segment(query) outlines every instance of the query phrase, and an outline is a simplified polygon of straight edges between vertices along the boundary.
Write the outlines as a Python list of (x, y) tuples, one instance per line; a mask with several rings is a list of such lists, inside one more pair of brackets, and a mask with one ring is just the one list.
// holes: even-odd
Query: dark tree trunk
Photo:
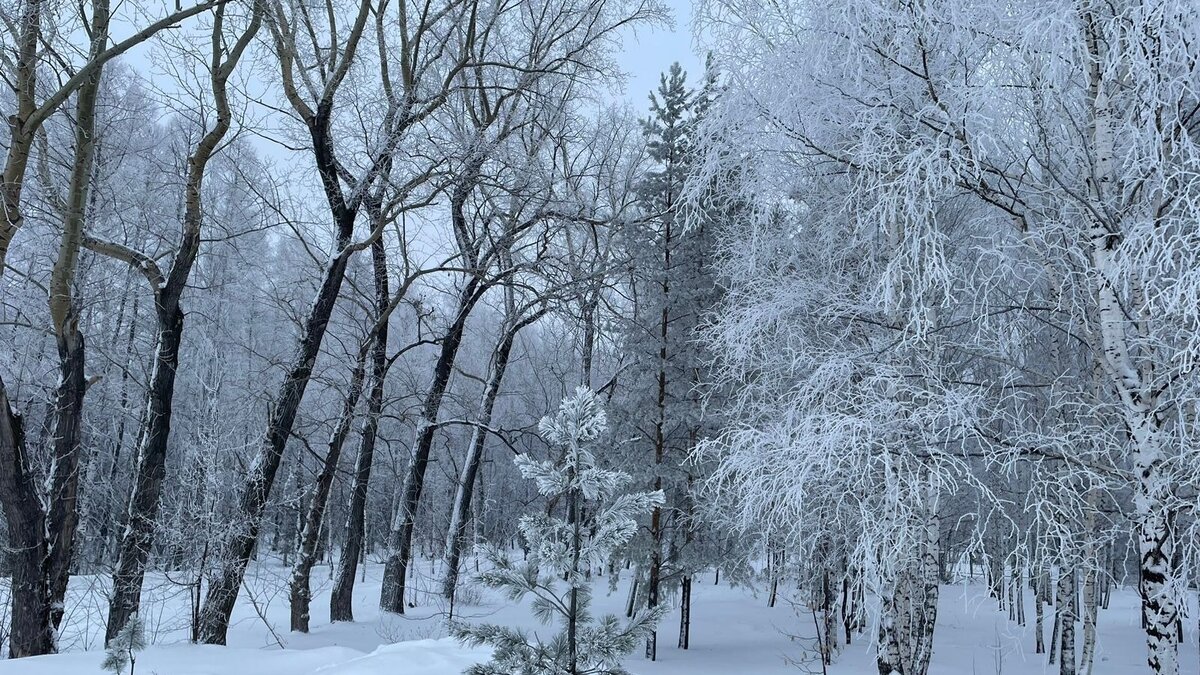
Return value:
[[(652, 549), (647, 584), (647, 609), (652, 612), (659, 606), (659, 594), (661, 582), (662, 554), (662, 544), (661, 507), (655, 506), (651, 518), (651, 534), (653, 550)], [(647, 637), (645, 647), (645, 658), (654, 661), (657, 655), (657, 630), (652, 630)], [(661, 478), (656, 478), (655, 489), (661, 489)]]
[[(443, 597), (453, 601), (458, 581), (462, 550), (465, 542), (474, 489), (482, 459), (488, 431), (477, 426), (473, 431), (468, 452), (456, 490), (445, 549), (445, 571), (442, 588)], [(497, 355), (498, 372), (494, 372), (485, 392), (478, 423), (484, 426), (490, 425), (494, 402), (499, 392), (504, 366), (499, 364), (501, 356)], [(507, 362), (507, 353), (502, 358)]]
[(223, 548), (224, 559), (221, 571), (209, 586), (200, 620), (200, 641), (209, 644), (225, 644), (229, 620), (248, 564), (256, 543), (264, 510), (302, 399), (311, 375), (344, 275), (349, 255), (345, 248), (353, 221), (344, 226), (339, 252), (331, 259), (315, 301), (305, 321), (303, 331), (289, 371), (281, 384), (269, 413), (266, 430), (257, 455), (249, 470), (246, 487), (235, 511), (235, 519)]
[(520, 330), (537, 320), (545, 312), (538, 312), (513, 325), (506, 327), (495, 350), (490, 376), (481, 403), (478, 424), (473, 431), (467, 456), (457, 487), (446, 544), (445, 563), (446, 568), (442, 591), (445, 598), (452, 600), (457, 586), (462, 549), (465, 543), (467, 526), (473, 498), (473, 491), (481, 464), (488, 431), (486, 427), (490, 426), (495, 402), (498, 397), (516, 337)]
[(690, 621), (692, 577), (686, 574), (681, 581), (680, 596), (681, 594), (680, 607), (680, 632), (679, 636), (678, 647), (685, 650), (689, 649), (690, 639)]
[[(202, 188), (207, 165), (231, 126), (232, 117), (225, 86), (230, 73), (261, 24), (261, 7), (255, 4), (252, 20), (244, 33), (232, 44), (226, 45), (224, 63), (218, 56), (211, 66), (210, 75), (216, 111), (214, 124), (200, 139), (188, 159), (180, 244), (160, 289), (154, 287), (157, 327), (155, 359), (139, 434), (136, 473), (119, 547), (105, 639), (106, 644), (116, 636), (139, 607), (146, 566), (153, 542), (155, 523), (158, 517), (171, 425), (175, 380), (185, 316), (179, 303), (199, 252), (203, 222)], [(213, 40), (215, 45), (225, 40), (220, 28), (224, 9), (216, 9)]]
[(171, 307), (158, 306), (158, 341), (147, 399), (145, 430), (138, 453), (136, 476), (126, 518), (126, 527), (120, 540), (117, 563), (113, 578), (113, 594), (110, 600), (105, 639), (106, 643), (116, 636), (139, 607), (147, 560), (152, 546), (154, 529), (158, 514), (163, 481), (165, 476), (166, 458), (171, 421), (175, 378), (179, 360), (179, 348), (182, 337), (184, 316), (176, 301), (168, 300)]
[(367, 336), (358, 357), (338, 423), (331, 436), (326, 456), (317, 477), (298, 538), (295, 561), (290, 582), (291, 631), (305, 632), (309, 630), (311, 591), (310, 585), (311, 570), (319, 556), (317, 551), (327, 502), (344, 443), (352, 425), (354, 412), (361, 394), (368, 348), (372, 340)]
[[(660, 313), (659, 330), (659, 340), (656, 406), (657, 411), (654, 435), (654, 490), (663, 490), (662, 468), (666, 451), (667, 399), (668, 378), (667, 374), (671, 297), (670, 276), (672, 253), (672, 222), (670, 216), (664, 221), (663, 240), (663, 273), (661, 284), (663, 306)], [(647, 583), (647, 606), (652, 612), (658, 606), (663, 560), (663, 506), (655, 506), (651, 516), (651, 541), (652, 548), (650, 566)], [(652, 630), (646, 640), (645, 655), (648, 660), (657, 660), (657, 632)], [(672, 202), (668, 198), (668, 208)]]
[(1036, 574), (1034, 598), (1035, 610), (1035, 654), (1042, 654), (1046, 653), (1044, 641), (1044, 607), (1048, 602), (1048, 592), (1049, 580), (1048, 573), (1041, 571), (1037, 571), (1031, 574)]
[(314, 160), (331, 213), (336, 241), (336, 251), (327, 264), (314, 301), (305, 319), (290, 369), (285, 376), (269, 409), (266, 427), (258, 452), (250, 469), (243, 495), (235, 511), (236, 520), (224, 545), (222, 569), (210, 585), (200, 619), (201, 642), (212, 644), (224, 644), (230, 618), (247, 566), (254, 552), (265, 507), (313, 369), (353, 251), (350, 245), (358, 210), (362, 204), (360, 197), (349, 204), (341, 190), (341, 180), (330, 133), (333, 89), (330, 89), (319, 103), (312, 117), (305, 120), (311, 137)]
[(630, 583), (630, 590), (627, 598), (626, 607), (626, 617), (632, 619), (635, 615), (637, 607), (637, 598), (639, 590), (640, 578), (640, 569), (635, 571)]
[(47, 573), (48, 549), (44, 535), (46, 519), (35, 485), (36, 480), (27, 458), (21, 417), (14, 413), (8, 400), (4, 383), (0, 379), (0, 503), (3, 507), (8, 531), (9, 558), (12, 570), (11, 583), (12, 605), (9, 639), (9, 658), (18, 658), (52, 653), (55, 649), (51, 610), (49, 580)]
[(385, 381), (388, 363), (387, 352), (388, 327), (385, 318), (390, 298), (388, 281), (386, 253), (382, 238), (372, 245), (376, 307), (378, 325), (371, 355), (372, 364), (371, 387), (368, 397), (366, 413), (361, 430), (346, 528), (346, 537), (330, 602), (331, 621), (353, 621), (353, 589), (358, 566), (364, 545), (366, 506), (379, 420), (382, 413)]
[(405, 584), (412, 553), (412, 540), (417, 508), (419, 504), (441, 404), (450, 379), (469, 313), (481, 295), (477, 276), (470, 278), (460, 297), (457, 314), (442, 340), (438, 359), (435, 364), (432, 383), (425, 396), (408, 472), (397, 504), (388, 543), (388, 554), (381, 591), (380, 608), (388, 612), (404, 613)]
[(53, 467), (51, 473), (51, 489), (47, 524), (52, 625), (57, 629), (61, 623), (73, 552), (75, 535), (78, 525), (78, 482), (82, 435), (82, 417), (83, 401), (87, 386), (84, 375), (85, 349), (83, 336), (78, 330), (78, 313), (72, 309), (69, 329), (58, 341), (60, 364), (60, 381), (56, 396)]

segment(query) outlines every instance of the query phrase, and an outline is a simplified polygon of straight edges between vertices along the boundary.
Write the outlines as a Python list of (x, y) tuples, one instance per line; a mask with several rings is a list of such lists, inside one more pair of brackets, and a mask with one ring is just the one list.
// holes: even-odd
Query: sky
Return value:
[[(647, 95), (658, 86), (660, 74), (668, 70), (673, 62), (678, 61), (687, 73), (689, 83), (693, 84), (699, 81), (703, 70), (703, 60), (694, 50), (691, 24), (693, 0), (658, 0), (670, 10), (673, 19), (670, 26), (643, 27), (636, 30), (627, 30), (623, 37), (623, 48), (617, 56), (618, 65), (626, 75), (623, 98), (637, 110), (647, 107)], [(162, 79), (161, 54), (156, 53), (151, 43), (144, 43), (123, 56), (123, 62), (157, 82)], [(118, 15), (113, 28), (114, 37), (120, 39), (140, 28), (146, 21), (140, 15), (135, 21), (124, 15)]]
[[(617, 55), (617, 63), (626, 76), (623, 89), (613, 90), (614, 103), (621, 103), (621, 97), (639, 116), (648, 113), (648, 94), (657, 88), (661, 73), (667, 71), (673, 62), (678, 61), (687, 73), (689, 84), (696, 84), (702, 75), (702, 60), (694, 50), (691, 24), (693, 0), (658, 0), (670, 10), (672, 20), (669, 25), (658, 25), (631, 30), (627, 29), (622, 38), (622, 49)], [(123, 62), (152, 80), (164, 95), (171, 95), (171, 57), (156, 49), (153, 41), (138, 46), (123, 57)], [(289, 163), (294, 152), (264, 137), (257, 137), (249, 140), (259, 153), (282, 166)], [(119, 14), (112, 29), (116, 40), (125, 37), (144, 25), (146, 19), (140, 16), (135, 19)], [(269, 117), (274, 114), (270, 109), (252, 103), (253, 115)], [(247, 84), (253, 90), (258, 76), (250, 75)], [(247, 92), (253, 100), (256, 93)], [(197, 41), (205, 36), (197, 33)]]
[(628, 76), (625, 91), (626, 99), (639, 110), (646, 106), (649, 92), (657, 88), (660, 74), (668, 70), (672, 62), (679, 61), (688, 75), (689, 84), (696, 84), (702, 75), (702, 59), (695, 53), (691, 31), (692, 0), (662, 0), (674, 13), (674, 25), (670, 28), (643, 29), (627, 34), (624, 40), (624, 49), (618, 58), (621, 66)]

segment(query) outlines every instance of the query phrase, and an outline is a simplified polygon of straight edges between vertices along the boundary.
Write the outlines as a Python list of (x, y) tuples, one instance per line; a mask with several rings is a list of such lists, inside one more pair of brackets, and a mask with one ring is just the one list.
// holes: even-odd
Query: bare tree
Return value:
[[(480, 18), (474, 2), (451, 0), (434, 12), (422, 12), (411, 18), (406, 2), (399, 7), (401, 50), (396, 55), (380, 47), (380, 52), (400, 61), (400, 88), (392, 89), (388, 60), (378, 63), (386, 99), (377, 139), (371, 139), (365, 147), (366, 165), (357, 176), (350, 174), (335, 145), (333, 120), (337, 95), (359, 58), (370, 15), (383, 16), (389, 2), (360, 1), (344, 37), (339, 31), (340, 16), (334, 10), (327, 14), (328, 25), (318, 29), (308, 11), (291, 12), (280, 2), (269, 4), (266, 21), (271, 33), (288, 103), (310, 136), (313, 157), (332, 219), (334, 246), (310, 310), (304, 320), (294, 357), (270, 408), (263, 439), (237, 510), (239, 516), (225, 545), (223, 569), (209, 589), (201, 619), (201, 641), (223, 644), (231, 613), (257, 538), (265, 507), (341, 288), (350, 256), (367, 247), (383, 233), (377, 229), (358, 242), (352, 242), (355, 222), (373, 186), (390, 176), (393, 153), (407, 132), (443, 104), (449, 95), (454, 76), (464, 65), (466, 49), (457, 46), (474, 42)], [(406, 195), (428, 178), (429, 170), (417, 169), (415, 176), (395, 187), (393, 195)], [(382, 45), (386, 32), (376, 34)]]
[(228, 43), (225, 28), (227, 6), (223, 4), (214, 9), (211, 39), (211, 55), (208, 68), (216, 117), (212, 127), (205, 132), (188, 158), (180, 241), (170, 268), (164, 275), (152, 259), (143, 254), (112, 243), (90, 238), (84, 242), (92, 250), (123, 260), (143, 274), (149, 283), (155, 300), (156, 332), (155, 358), (143, 418), (146, 427), (140, 434), (135, 478), (124, 530), (120, 539), (105, 639), (112, 640), (139, 609), (141, 591), (158, 515), (164, 476), (177, 370), (184, 326), (181, 298), (200, 248), (204, 217), (203, 183), (207, 165), (231, 127), (232, 115), (228, 99), (227, 81), (261, 25), (263, 7), (256, 1), (247, 27), (238, 33), (233, 43)]

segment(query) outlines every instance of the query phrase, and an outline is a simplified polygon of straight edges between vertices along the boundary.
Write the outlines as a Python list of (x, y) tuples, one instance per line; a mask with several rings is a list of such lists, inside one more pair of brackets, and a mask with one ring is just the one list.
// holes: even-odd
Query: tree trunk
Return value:
[[(568, 596), (567, 638), (568, 656), (568, 675), (578, 675), (578, 627), (581, 609), (578, 588), (575, 584), (578, 573), (582, 542), (582, 526), (580, 510), (581, 496), (578, 489), (572, 489), (568, 499), (568, 510), (569, 518), (572, 528), (572, 554), (569, 575), (571, 585)], [(570, 480), (575, 481), (575, 475), (570, 475)]]
[(452, 601), (457, 586), (461, 554), (471, 507), (473, 490), (482, 459), (488, 432), (486, 428), (491, 424), (493, 409), (499, 394), (517, 332), (531, 321), (527, 321), (505, 328), (494, 354), (490, 377), (483, 395), (477, 424), (472, 433), (467, 457), (464, 463), (456, 491), (445, 549), (445, 572), (442, 591), (445, 598)]
[(317, 551), (326, 507), (343, 446), (351, 428), (356, 407), (361, 394), (369, 347), (373, 341), (371, 336), (366, 336), (353, 371), (349, 387), (337, 425), (331, 435), (327, 452), (315, 482), (297, 542), (295, 560), (290, 581), (290, 627), (292, 631), (308, 633), (309, 628), (311, 592), (310, 584), (312, 568), (319, 556)]
[[(155, 358), (139, 437), (136, 473), (124, 529), (120, 540), (105, 638), (106, 644), (116, 636), (139, 607), (147, 560), (153, 543), (154, 526), (158, 515), (170, 433), (176, 373), (185, 317), (180, 302), (199, 251), (203, 222), (203, 183), (208, 163), (230, 128), (232, 117), (226, 94), (226, 80), (261, 24), (261, 7), (256, 2), (251, 23), (233, 45), (227, 45), (225, 62), (218, 59), (211, 64), (210, 78), (216, 113), (214, 125), (201, 138), (189, 157), (184, 199), (185, 207), (179, 246), (165, 279), (160, 279), (161, 288), (154, 287), (157, 325)], [(223, 23), (224, 7), (215, 10), (212, 43), (216, 46), (224, 44)], [(133, 266), (141, 264), (134, 259), (126, 259)]]
[[(653, 612), (658, 607), (663, 559), (662, 552), (662, 506), (655, 506), (651, 516), (651, 540), (652, 550), (647, 582), (647, 610)], [(654, 661), (657, 655), (657, 630), (651, 630), (647, 637), (645, 647), (645, 658)], [(661, 477), (655, 477), (655, 490), (661, 490), (662, 482)], [(656, 452), (656, 463), (661, 464), (661, 450)]]
[[(79, 326), (80, 308), (73, 292), (90, 188), (93, 177), (96, 105), (102, 72), (97, 68), (77, 91), (74, 126), (75, 145), (67, 195), (63, 203), (61, 244), (50, 278), (48, 305), (59, 358), (59, 382), (55, 397), (53, 452), (46, 527), (50, 600), (52, 624), (57, 631), (62, 619), (79, 516), (77, 501), (81, 451), (83, 402), (87, 387), (84, 375), (85, 359), (85, 342)], [(103, 0), (94, 3), (90, 29), (91, 38), (90, 55), (95, 57), (105, 49), (108, 38), (109, 2)]]
[(116, 636), (139, 607), (146, 566), (153, 540), (153, 533), (158, 514), (163, 480), (165, 476), (167, 447), (169, 438), (175, 378), (184, 323), (184, 315), (175, 302), (173, 310), (160, 306), (158, 310), (158, 335), (154, 364), (147, 396), (146, 429), (138, 455), (135, 481), (129, 503), (125, 529), (120, 540), (117, 563), (113, 576), (113, 593), (109, 603), (109, 612), (105, 637), (106, 644)]
[(1089, 566), (1085, 574), (1082, 603), (1083, 635), (1083, 641), (1080, 662), (1081, 669), (1085, 675), (1091, 675), (1095, 653), (1096, 639), (1097, 595), (1096, 572), (1095, 568)]
[(472, 277), (461, 294), (455, 319), (442, 339), (438, 360), (435, 364), (432, 382), (423, 402), (421, 418), (416, 433), (408, 472), (396, 505), (388, 542), (389, 549), (381, 591), (380, 609), (396, 613), (404, 613), (405, 584), (412, 553), (412, 540), (417, 508), (419, 504), (433, 441), (437, 428), (437, 419), (441, 404), (450, 379), (469, 313), (482, 294), (476, 277)]
[(898, 602), (898, 584), (894, 581), (883, 585), (880, 595), (880, 614), (878, 632), (876, 663), (879, 675), (904, 675), (900, 643), (901, 637), (898, 633), (897, 619), (900, 614), (907, 611), (903, 604)]
[(37, 77), (39, 70), (42, 8), (45, 0), (33, 0), (24, 4), (16, 47), (15, 90), (15, 110), (8, 120), (10, 134), (0, 188), (0, 269), (1, 277), (6, 267), (7, 252), (16, 232), (22, 226), (21, 199), (28, 162), (38, 126), (29, 124), (37, 109), (35, 98), (38, 88)]
[(689, 649), (690, 639), (690, 621), (692, 577), (686, 574), (681, 581), (680, 596), (681, 594), (680, 607), (680, 629), (678, 647), (685, 650)]
[[(1086, 231), (1091, 243), (1091, 259), (1096, 287), (1097, 315), (1102, 354), (1121, 401), (1125, 422), (1132, 438), (1132, 462), (1135, 479), (1133, 520), (1140, 561), (1140, 591), (1147, 646), (1147, 662), (1151, 671), (1159, 675), (1177, 675), (1179, 669), (1177, 645), (1174, 630), (1180, 612), (1173, 592), (1175, 571), (1170, 567), (1175, 545), (1172, 530), (1175, 513), (1168, 504), (1172, 498), (1162, 445), (1162, 409), (1157, 381), (1150, 356), (1134, 357), (1125, 333), (1142, 318), (1143, 309), (1123, 301), (1117, 290), (1124, 287), (1116, 272), (1115, 258), (1122, 243), (1120, 224), (1110, 222), (1098, 212)], [(1109, 87), (1120, 86), (1107, 81), (1108, 75), (1102, 68), (1106, 49), (1104, 29), (1088, 3), (1083, 7), (1084, 38), (1089, 57), (1088, 78), (1091, 112), (1090, 127), (1094, 174), (1088, 182), (1090, 197), (1099, 205), (1105, 204), (1117, 183), (1114, 173), (1116, 159), (1115, 117)]]
[(828, 566), (823, 566), (821, 586), (822, 634), (823, 645), (821, 650), (824, 665), (832, 665), (834, 655), (838, 650), (838, 635), (836, 627), (837, 605), (837, 593)]
[(938, 511), (938, 495), (933, 477), (929, 476), (926, 480), (925, 501), (927, 512), (924, 527), (924, 542), (920, 567), (921, 589), (921, 603), (913, 608), (915, 621), (911, 662), (906, 670), (907, 675), (925, 675), (928, 671), (933, 653), (933, 640), (936, 624), (940, 574), (938, 559), (940, 522)]
[(1057, 584), (1056, 613), (1056, 622), (1059, 633), (1059, 675), (1076, 675), (1076, 652), (1074, 603), (1073, 598), (1075, 591), (1075, 575), (1073, 569), (1060, 569)]
[(75, 532), (79, 522), (78, 501), (78, 479), (81, 449), (83, 401), (87, 385), (84, 375), (85, 350), (83, 336), (77, 331), (77, 314), (72, 320), (72, 327), (69, 333), (59, 340), (60, 380), (56, 400), (53, 470), (47, 524), (52, 622), (56, 630), (61, 623), (73, 554)]
[(49, 579), (47, 572), (48, 548), (44, 534), (46, 519), (36, 488), (36, 478), (29, 465), (21, 417), (13, 412), (2, 380), (0, 380), (0, 503), (3, 507), (8, 531), (9, 560), (11, 565), (11, 623), (8, 637), (10, 658), (21, 658), (55, 652), (54, 628), (52, 624)]
[(626, 604), (626, 617), (632, 619), (635, 615), (637, 607), (637, 598), (639, 590), (640, 580), (640, 568), (635, 570), (632, 578), (630, 582), (630, 588)]
[(280, 386), (270, 409), (265, 433), (254, 461), (250, 468), (243, 494), (235, 510), (237, 520), (230, 525), (230, 532), (224, 546), (222, 569), (210, 585), (201, 614), (200, 641), (209, 644), (224, 644), (230, 617), (258, 536), (264, 510), (302, 399), (314, 366), (344, 275), (349, 255), (346, 249), (353, 220), (343, 228), (338, 252), (331, 257), (315, 300), (306, 319), (291, 367)]
[(388, 326), (386, 319), (390, 298), (386, 253), (382, 237), (371, 247), (374, 275), (377, 329), (371, 355), (372, 366), (370, 390), (355, 463), (355, 470), (346, 528), (347, 533), (330, 602), (330, 621), (353, 621), (353, 590), (357, 570), (364, 546), (366, 507), (374, 452), (385, 392), (385, 382), (388, 363), (387, 354)]
[(1044, 618), (1045, 614), (1044, 607), (1047, 602), (1048, 588), (1049, 584), (1048, 575), (1044, 572), (1039, 571), (1036, 578), (1035, 587), (1035, 654), (1045, 654), (1046, 652), (1044, 641)]

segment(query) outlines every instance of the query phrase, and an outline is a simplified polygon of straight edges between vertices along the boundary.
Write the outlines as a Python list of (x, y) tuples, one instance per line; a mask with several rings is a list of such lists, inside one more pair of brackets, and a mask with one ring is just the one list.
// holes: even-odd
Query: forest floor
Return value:
[[(383, 566), (368, 564), (365, 583), (356, 584), (355, 607), (357, 622), (328, 624), (329, 568), (315, 568), (312, 632), (307, 635), (288, 633), (287, 577), (289, 569), (276, 563), (253, 564), (233, 617), (227, 648), (186, 643), (191, 610), (188, 588), (160, 575), (147, 587), (148, 599), (143, 616), (151, 646), (137, 657), (135, 673), (154, 675), (457, 675), (470, 665), (487, 659), (487, 649), (465, 649), (445, 635), (445, 605), (432, 595), (406, 615), (381, 615), (376, 606)], [(677, 650), (678, 610), (668, 613), (659, 627), (659, 659), (652, 663), (635, 653), (625, 666), (636, 675), (788, 675), (823, 672), (812, 652), (813, 619), (807, 609), (782, 601), (768, 609), (766, 595), (752, 588), (713, 584), (712, 574), (696, 580), (693, 592), (691, 649)], [(942, 587), (931, 675), (1033, 674), (1058, 672), (1034, 652), (1032, 596), (1026, 600), (1027, 626), (1019, 627), (998, 610), (979, 582)], [(63, 654), (0, 662), (0, 675), (90, 675), (100, 672), (106, 577), (73, 577), (62, 642)], [(1130, 589), (1115, 589), (1109, 609), (1100, 612), (1098, 649), (1093, 675), (1130, 675), (1146, 671), (1135, 593)], [(455, 611), (457, 619), (538, 628), (525, 607), (506, 604), (472, 587)], [(829, 675), (871, 675), (876, 672), (869, 629), (839, 655)], [(595, 611), (620, 613), (626, 597), (626, 583), (609, 593), (607, 579), (597, 579)], [(1181, 673), (1200, 673), (1194, 617), (1181, 647)], [(433, 568), (423, 561), (416, 576), (418, 588), (435, 586)], [(1052, 609), (1046, 611), (1047, 634), (1053, 619)]]

